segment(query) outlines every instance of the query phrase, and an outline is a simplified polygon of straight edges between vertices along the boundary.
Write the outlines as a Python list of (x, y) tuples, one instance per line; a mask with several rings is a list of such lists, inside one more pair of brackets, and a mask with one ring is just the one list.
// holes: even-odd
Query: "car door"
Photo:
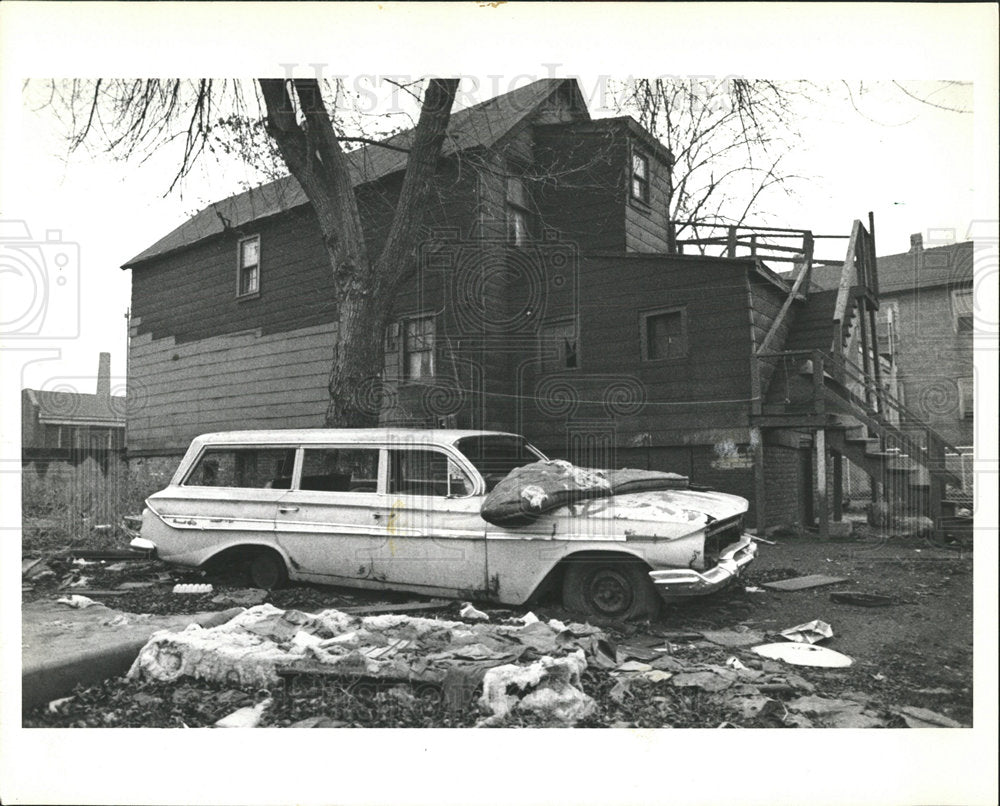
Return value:
[(416, 444), (390, 446), (385, 453), (386, 508), (381, 517), (381, 540), (372, 546), (369, 559), (372, 572), (390, 583), (470, 595), (486, 591), (488, 587), (486, 562), (485, 525), (479, 514), (483, 497), (473, 494), (474, 485), (470, 476), (456, 459), (441, 447)]
[(387, 507), (386, 496), (379, 488), (380, 448), (376, 445), (330, 444), (300, 447), (293, 488), (277, 503), (276, 540), (287, 554), (295, 576), (321, 582), (349, 584), (353, 580), (374, 579), (369, 560), (371, 547), (385, 539), (380, 517)]

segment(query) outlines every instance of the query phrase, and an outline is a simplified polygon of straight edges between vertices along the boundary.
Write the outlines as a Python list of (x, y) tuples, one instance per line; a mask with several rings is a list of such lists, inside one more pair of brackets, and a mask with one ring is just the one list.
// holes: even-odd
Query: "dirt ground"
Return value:
[[(885, 540), (864, 532), (855, 540), (822, 542), (815, 538), (793, 538), (762, 546), (741, 584), (714, 596), (666, 608), (658, 620), (636, 624), (600, 624), (617, 643), (649, 647), (671, 640), (675, 655), (723, 665), (735, 650), (677, 637), (707, 630), (752, 630), (776, 638), (781, 630), (816, 619), (829, 623), (835, 634), (822, 644), (854, 658), (853, 666), (843, 669), (795, 668), (819, 696), (858, 698), (878, 710), (909, 706), (938, 713), (965, 725), (972, 725), (973, 683), (973, 560), (970, 548), (936, 546), (917, 538)], [(25, 715), (24, 726), (207, 726), (236, 707), (254, 702), (251, 694), (193, 681), (189, 684), (136, 684), (117, 679), (76, 693), (73, 702), (54, 711), (41, 707)], [(65, 583), (86, 575), (88, 589), (117, 591), (118, 595), (91, 596), (120, 611), (164, 614), (226, 609), (231, 603), (211, 601), (218, 593), (243, 586), (239, 579), (201, 578), (197, 573), (148, 562), (72, 565), (69, 561), (50, 560), (56, 576), (35, 582), (22, 593), (24, 600), (63, 596), (76, 590)], [(611, 697), (613, 678), (588, 668), (583, 683), (599, 703), (598, 713), (583, 724), (595, 727), (717, 727), (737, 719), (700, 692), (649, 685), (648, 697)], [(411, 601), (420, 597), (315, 586), (295, 586), (269, 593), (266, 600), (277, 607), (316, 612), (323, 609)], [(463, 726), (475, 723), (472, 713), (439, 716), (395, 710), (389, 716), (367, 709), (337, 707), (329, 726)], [(847, 578), (843, 583), (797, 591), (779, 592), (760, 587), (770, 581), (813, 573)], [(844, 591), (880, 594), (889, 602), (878, 608), (834, 602), (830, 593)], [(178, 596), (170, 592), (175, 581), (213, 581), (214, 593), (202, 596)], [(555, 601), (538, 603), (531, 610), (541, 618), (572, 618)], [(272, 716), (272, 725), (288, 724), (311, 715), (308, 704)], [(526, 610), (477, 605), (495, 620), (523, 614)], [(737, 724), (750, 727), (785, 727), (789, 723), (757, 717)], [(456, 618), (459, 605), (451, 604), (439, 611), (413, 614)]]

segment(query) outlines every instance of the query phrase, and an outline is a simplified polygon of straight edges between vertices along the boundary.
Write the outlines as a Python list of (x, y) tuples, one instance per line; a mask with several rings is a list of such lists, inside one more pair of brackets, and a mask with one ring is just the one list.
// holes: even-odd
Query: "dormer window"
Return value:
[(238, 246), (238, 274), (237, 297), (251, 297), (259, 295), (260, 253), (260, 235), (240, 240)]
[(650, 194), (649, 167), (649, 158), (640, 151), (633, 149), (631, 163), (631, 198), (645, 204), (649, 204)]

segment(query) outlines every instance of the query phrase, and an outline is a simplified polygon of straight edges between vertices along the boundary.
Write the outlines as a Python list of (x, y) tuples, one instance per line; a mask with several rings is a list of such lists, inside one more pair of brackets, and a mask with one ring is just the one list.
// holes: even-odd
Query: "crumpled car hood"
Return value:
[(619, 520), (682, 524), (700, 527), (715, 521), (728, 519), (745, 513), (748, 507), (747, 500), (739, 496), (716, 492), (705, 492), (689, 490), (662, 490), (622, 494), (588, 502), (591, 510), (583, 514), (594, 517), (612, 518)]

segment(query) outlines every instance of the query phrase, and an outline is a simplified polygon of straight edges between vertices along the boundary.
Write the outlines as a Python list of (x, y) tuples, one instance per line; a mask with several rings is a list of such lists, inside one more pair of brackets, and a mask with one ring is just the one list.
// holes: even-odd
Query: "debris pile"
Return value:
[(512, 711), (531, 712), (555, 724), (571, 724), (593, 712), (594, 701), (582, 691), (580, 680), (589, 656), (603, 663), (614, 652), (599, 629), (586, 624), (520, 619), (495, 624), (443, 620), (395, 614), (355, 616), (331, 609), (312, 615), (263, 604), (250, 608), (224, 625), (205, 630), (194, 625), (181, 632), (158, 632), (143, 647), (128, 673), (128, 679), (167, 682), (187, 677), (238, 686), (263, 688), (306, 679), (363, 680), (388, 686), (402, 683), (439, 688), (445, 699), (483, 687), (480, 703), (489, 714), (483, 725), (497, 725)]

